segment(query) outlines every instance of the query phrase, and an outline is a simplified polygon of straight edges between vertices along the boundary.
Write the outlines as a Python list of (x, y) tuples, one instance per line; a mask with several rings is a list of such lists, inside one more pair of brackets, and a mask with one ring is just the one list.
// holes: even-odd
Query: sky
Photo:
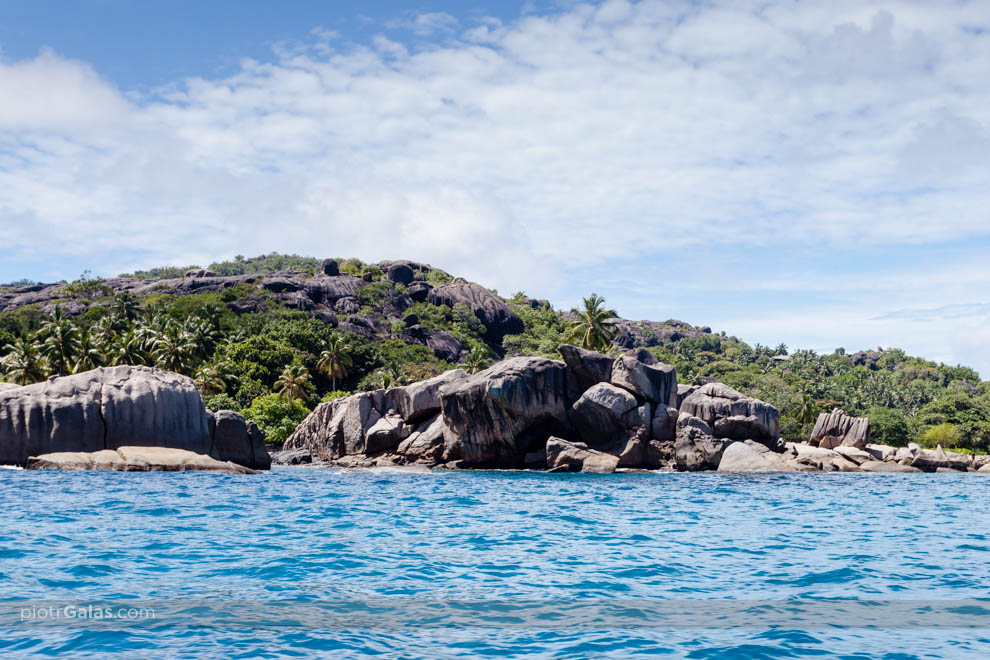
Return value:
[(74, 279), (86, 270), (105, 276), (158, 265), (189, 265), (277, 251), (307, 255), (424, 261), (508, 294), (521, 290), (567, 309), (595, 291), (627, 319), (686, 320), (755, 343), (828, 351), (896, 346), (930, 359), (973, 366), (990, 379), (990, 5), (981, 0), (760, 0), (551, 2), (397, 2), (238, 1), (10, 0), (0, 5), (0, 281)]

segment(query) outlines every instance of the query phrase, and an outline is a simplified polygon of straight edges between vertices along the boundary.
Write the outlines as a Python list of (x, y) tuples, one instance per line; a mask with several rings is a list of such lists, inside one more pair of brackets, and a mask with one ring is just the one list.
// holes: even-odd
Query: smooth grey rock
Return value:
[(676, 373), (672, 366), (662, 364), (650, 365), (630, 356), (621, 356), (614, 361), (610, 380), (612, 384), (624, 388), (638, 397), (654, 404), (670, 406), (675, 406), (677, 402), (677, 392)]
[(201, 454), (209, 454), (212, 443), (207, 412), (195, 384), (188, 377), (147, 367), (120, 366), (92, 370), (0, 392), (0, 464), (24, 465), (28, 457), (58, 452), (92, 452), (124, 446), (156, 446), (183, 449)]
[(558, 351), (562, 356), (569, 373), (573, 376), (578, 388), (578, 393), (582, 393), (589, 388), (599, 383), (609, 382), (612, 372), (613, 358), (604, 354), (567, 344), (558, 347)]
[(894, 461), (897, 452), (897, 448), (888, 445), (870, 444), (866, 444), (866, 451), (871, 454), (874, 460), (887, 461)]
[(757, 440), (769, 447), (776, 447), (780, 433), (779, 416), (778, 410), (771, 405), (753, 398), (748, 397), (721, 383), (710, 383), (700, 387), (685, 398), (680, 408), (681, 413), (687, 413), (703, 420), (711, 426), (716, 437), (725, 437), (733, 439), (750, 439)]
[(650, 417), (646, 408), (640, 413), (638, 400), (630, 392), (609, 383), (598, 383), (584, 392), (571, 408), (571, 417), (575, 430), (582, 440), (590, 446), (601, 447), (617, 442), (625, 443), (631, 429), (643, 426), (650, 427)]
[(308, 450), (303, 448), (272, 453), (271, 457), (273, 464), (280, 465), (300, 465), (312, 463), (312, 456)]
[(675, 439), (677, 423), (679, 416), (677, 409), (673, 407), (662, 405), (655, 406), (651, 423), (651, 439), (661, 442), (673, 441)]
[(339, 263), (334, 259), (324, 259), (321, 264), (318, 272), (326, 276), (335, 276), (339, 275)]
[(215, 421), (211, 456), (219, 460), (228, 461), (254, 469), (267, 470), (271, 465), (271, 458), (264, 443), (263, 434), (253, 422), (247, 422), (240, 413), (223, 410), (213, 414)]
[(607, 474), (615, 472), (619, 462), (618, 457), (592, 449), (582, 443), (569, 441), (556, 437), (552, 437), (547, 440), (546, 451), (546, 463), (549, 468), (567, 467), (570, 471)]
[(796, 471), (795, 467), (789, 464), (783, 455), (772, 452), (763, 444), (750, 440), (738, 442), (733, 442), (724, 449), (718, 468), (719, 473), (755, 473)]
[(972, 456), (965, 454), (945, 451), (940, 445), (936, 450), (919, 449), (909, 464), (927, 472), (934, 472), (939, 468), (946, 468), (965, 471), (972, 465)]
[(113, 450), (102, 450), (95, 452), (58, 452), (29, 457), (26, 465), (27, 469), (42, 470), (54, 469), (75, 470), (157, 471), (185, 471), (190, 470), (216, 472), (235, 474), (258, 474), (255, 470), (227, 461), (219, 461), (209, 456), (174, 448), (138, 446), (132, 447), (126, 446)]

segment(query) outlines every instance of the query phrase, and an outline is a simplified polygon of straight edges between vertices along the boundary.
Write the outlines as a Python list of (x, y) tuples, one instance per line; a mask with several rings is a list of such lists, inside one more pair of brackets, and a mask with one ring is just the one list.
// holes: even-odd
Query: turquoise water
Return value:
[[(257, 477), (187, 473), (40, 472), (0, 470), (0, 656), (119, 657), (526, 657), (571, 658), (653, 656), (704, 658), (845, 657), (849, 658), (990, 657), (990, 600), (990, 566), (990, 477), (984, 475), (808, 474), (755, 476), (704, 474), (585, 475), (518, 473), (411, 473), (281, 468)], [(154, 617), (80, 618), (80, 608), (125, 602), (145, 606)], [(68, 607), (76, 615), (42, 620), (39, 609)]]

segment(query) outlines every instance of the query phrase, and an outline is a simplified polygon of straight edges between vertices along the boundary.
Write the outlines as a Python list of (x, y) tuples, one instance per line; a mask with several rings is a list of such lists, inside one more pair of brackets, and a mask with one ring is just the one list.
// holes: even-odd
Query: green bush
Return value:
[(220, 393), (216, 395), (204, 398), (204, 403), (207, 409), (215, 412), (221, 410), (229, 410), (239, 412), (241, 407), (236, 400), (226, 393)]
[(246, 408), (242, 412), (245, 418), (255, 422), (264, 433), (266, 444), (280, 445), (287, 439), (310, 412), (301, 401), (297, 400), (290, 404), (277, 394), (269, 394), (257, 398)]
[(935, 447), (940, 445), (946, 448), (954, 448), (958, 446), (962, 443), (963, 435), (960, 429), (952, 424), (948, 423), (943, 423), (925, 430), (919, 437), (920, 443), (927, 447)]
[(911, 434), (908, 420), (904, 413), (899, 410), (881, 407), (874, 407), (867, 410), (867, 416), (870, 422), (870, 436), (873, 443), (895, 446), (905, 446), (911, 438)]
[(353, 392), (341, 390), (327, 392), (321, 399), (320, 402), (325, 403), (338, 399), (347, 397), (352, 395)]

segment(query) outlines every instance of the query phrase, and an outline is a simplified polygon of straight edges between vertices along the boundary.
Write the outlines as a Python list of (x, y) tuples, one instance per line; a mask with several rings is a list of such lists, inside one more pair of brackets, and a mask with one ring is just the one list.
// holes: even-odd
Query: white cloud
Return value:
[[(0, 63), (0, 239), (9, 253), (57, 259), (91, 255), (95, 266), (110, 271), (161, 262), (206, 262), (218, 257), (283, 250), (313, 254), (427, 260), (506, 291), (520, 288), (570, 301), (596, 285), (580, 278), (606, 270), (618, 281), (635, 281), (648, 266), (676, 261), (678, 270), (653, 284), (663, 297), (672, 285), (717, 297), (720, 287), (822, 290), (822, 277), (765, 266), (791, 249), (843, 252), (872, 245), (916, 250), (930, 242), (985, 241), (990, 237), (990, 160), (990, 8), (983, 2), (934, 3), (911, 0), (813, 2), (688, 2), (611, 0), (597, 5), (576, 4), (551, 14), (528, 13), (513, 23), (482, 19), (467, 25), (446, 14), (407, 15), (393, 25), (442, 40), (413, 46), (385, 30), (365, 46), (342, 46), (340, 35), (317, 28), (309, 48), (281, 48), (269, 63), (247, 60), (232, 78), (180, 80), (156, 96), (132, 100), (85, 65), (47, 52), (32, 60)], [(943, 305), (937, 273), (920, 273), (908, 295), (900, 269), (878, 276), (923, 307)], [(768, 343), (788, 314), (760, 311), (687, 320), (714, 324), (721, 318), (771, 334), (752, 338)], [(716, 279), (684, 272), (712, 266), (689, 257), (696, 252), (722, 263)], [(848, 296), (864, 294), (863, 273), (854, 269), (842, 277)], [(985, 302), (981, 290), (962, 288), (953, 303)], [(879, 309), (856, 305), (856, 319), (872, 328)], [(617, 288), (605, 294), (635, 309), (644, 307)]]

